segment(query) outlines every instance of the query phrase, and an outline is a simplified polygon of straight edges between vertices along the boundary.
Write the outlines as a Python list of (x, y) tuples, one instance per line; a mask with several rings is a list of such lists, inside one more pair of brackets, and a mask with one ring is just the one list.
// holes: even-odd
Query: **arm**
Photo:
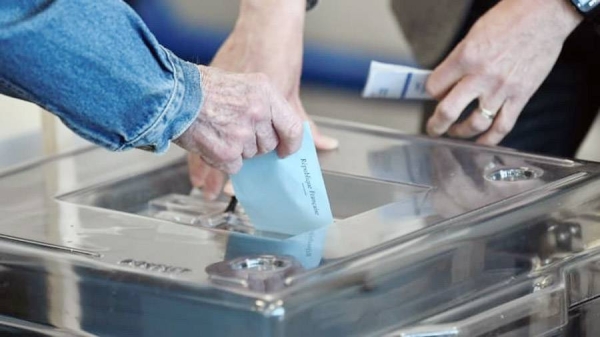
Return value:
[[(307, 0), (292, 0), (288, 1), (272, 0), (240, 0), (240, 14), (233, 30), (212, 61), (211, 66), (231, 71), (246, 73), (258, 72), (266, 74), (274, 85), (284, 96), (299, 116), (306, 120), (310, 119), (300, 99), (300, 77), (302, 72), (304, 27), (307, 4)], [(337, 148), (338, 144), (336, 140), (321, 134), (316, 126), (311, 121), (311, 129), (314, 134), (315, 145), (320, 150), (331, 150)]]
[[(435, 70), (427, 83), (428, 92), (440, 100), (434, 114), (428, 122), (427, 130), (430, 135), (437, 136), (447, 133), (452, 136), (467, 138), (480, 135), (477, 142), (490, 145), (499, 143), (512, 129), (517, 118), (529, 100), (550, 72), (559, 55), (565, 40), (583, 19), (566, 0), (504, 0), (479, 19), (465, 38)], [(466, 120), (459, 124), (455, 123), (466, 106), (476, 99), (480, 102), (479, 113), (474, 113)]]
[(84, 138), (112, 150), (123, 150), (139, 147), (161, 152), (166, 150), (171, 140), (177, 139), (177, 144), (204, 157), (212, 165), (231, 172), (240, 168), (242, 156), (254, 156), (252, 148), (260, 140), (272, 149), (279, 145), (280, 154), (285, 155), (298, 148), (301, 137), (301, 121), (263, 76), (233, 74), (184, 62), (167, 50), (161, 47), (136, 14), (120, 0), (87, 1), (53, 0), (7, 0), (0, 3), (0, 92), (36, 103), (60, 117), (64, 123)]
[[(61, 118), (64, 123), (84, 138), (112, 150), (124, 150), (139, 146), (154, 146), (159, 153), (167, 149), (170, 140), (183, 132), (195, 117), (200, 106), (201, 97), (199, 72), (194, 65), (182, 61), (160, 46), (132, 10), (120, 1), (74, 1), (64, 0), (24, 1), (10, 0), (0, 2), (2, 17), (0, 33), (0, 89), (3, 93), (36, 103)], [(167, 119), (172, 123), (158, 122)]]

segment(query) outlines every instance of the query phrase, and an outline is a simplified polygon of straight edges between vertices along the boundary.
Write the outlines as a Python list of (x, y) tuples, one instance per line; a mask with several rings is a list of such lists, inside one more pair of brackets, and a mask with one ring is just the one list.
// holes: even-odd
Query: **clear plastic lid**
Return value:
[(175, 149), (163, 157), (136, 151), (116, 154), (93, 148), (27, 165), (0, 174), (0, 257), (0, 267), (9, 270), (8, 288), (21, 309), (0, 307), (0, 314), (15, 320), (22, 329), (35, 323), (38, 328), (92, 334), (188, 335), (201, 330), (206, 335), (325, 336), (457, 336), (546, 335), (565, 328), (569, 308), (599, 295), (594, 277), (600, 233), (597, 229), (600, 183), (596, 164), (528, 155), (509, 150), (480, 147), (466, 143), (406, 136), (389, 130), (322, 119), (318, 121), (322, 130), (341, 140), (340, 150), (319, 154), (336, 222), (329, 227), (293, 237), (256, 231), (241, 207), (229, 211), (227, 195), (209, 203), (190, 186), (183, 154)]

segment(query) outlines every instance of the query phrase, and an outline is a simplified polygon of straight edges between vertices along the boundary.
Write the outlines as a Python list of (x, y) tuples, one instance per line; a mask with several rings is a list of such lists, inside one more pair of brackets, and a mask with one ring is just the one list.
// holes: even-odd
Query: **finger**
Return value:
[(226, 142), (218, 141), (218, 137), (214, 137), (216, 140), (212, 143), (210, 147), (206, 147), (204, 152), (201, 153), (201, 157), (206, 163), (212, 167), (230, 174), (238, 172), (242, 165), (242, 160), (243, 146), (238, 142)]
[(225, 178), (225, 174), (220, 171), (215, 169), (211, 169), (206, 178), (205, 182), (205, 186), (203, 189), (203, 195), (206, 200), (214, 200), (218, 197), (221, 192)]
[(274, 150), (277, 146), (279, 142), (278, 138), (272, 125), (271, 121), (270, 121), (257, 124), (255, 128), (256, 134), (257, 154), (263, 154), (268, 153)]
[[(479, 105), (477, 109), (471, 113), (467, 120), (453, 126), (449, 129), (448, 134), (453, 137), (464, 138), (470, 138), (480, 134), (488, 130), (493, 123), (494, 119), (487, 115), (485, 115), (489, 112), (496, 115), (501, 109), (505, 99), (504, 94), (495, 93), (493, 96), (487, 98), (485, 97), (479, 99)], [(486, 113), (483, 109), (487, 110)]]
[(279, 141), (277, 148), (278, 155), (283, 158), (295, 152), (300, 148), (302, 141), (303, 126), (301, 117), (299, 116), (292, 110), (290, 105), (279, 95), (271, 91), (271, 110), (272, 124)]
[(441, 102), (439, 102), (433, 115), (429, 120), (427, 124), (427, 133), (432, 136), (439, 136), (447, 132), (451, 125), (459, 118), (461, 114), (471, 102), (473, 102), (480, 94), (477, 82), (469, 78), (465, 78), (459, 82)]
[(211, 168), (201, 159), (199, 155), (190, 153), (188, 153), (188, 164), (189, 176), (191, 184), (195, 187), (200, 188), (204, 186), (205, 179)]
[(230, 162), (224, 163), (220, 165), (214, 167), (228, 174), (236, 174), (241, 168), (243, 164), (243, 161), (241, 155), (240, 157)]
[(329, 151), (337, 149), (339, 146), (339, 141), (336, 139), (328, 136), (321, 133), (316, 125), (311, 121), (311, 130), (316, 149), (318, 150)]
[(258, 150), (257, 140), (255, 136), (253, 135), (250, 140), (247, 141), (244, 145), (242, 153), (242, 157), (245, 159), (251, 158), (255, 156), (257, 154)]
[(440, 100), (465, 76), (464, 68), (461, 67), (460, 56), (461, 44), (459, 44), (443, 62), (435, 68), (431, 75), (429, 77), (426, 83), (426, 89), (428, 93), (436, 99)]
[(490, 130), (477, 139), (477, 143), (488, 145), (495, 145), (501, 142), (504, 138), (513, 128), (519, 115), (527, 103), (527, 99), (508, 99), (503, 106), (502, 109), (496, 117)]
[(228, 180), (223, 189), (223, 193), (229, 196), (234, 196), (235, 194), (235, 193), (232, 182), (231, 180)]
[[(291, 122), (288, 122), (288, 126), (285, 127), (284, 131), (279, 131), (277, 132), (279, 140), (279, 143), (276, 149), (277, 153), (280, 158), (284, 158), (298, 151), (302, 144), (302, 139), (303, 125), (301, 121), (295, 121)], [(278, 128), (281, 130), (281, 127)]]

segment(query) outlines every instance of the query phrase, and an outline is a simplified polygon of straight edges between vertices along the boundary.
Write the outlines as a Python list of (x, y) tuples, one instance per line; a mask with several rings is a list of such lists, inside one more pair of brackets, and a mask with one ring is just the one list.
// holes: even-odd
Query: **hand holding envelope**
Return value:
[(256, 229), (262, 231), (290, 235), (287, 239), (262, 238), (236, 234), (231, 235), (228, 247), (228, 256), (233, 257), (251, 254), (281, 254), (293, 256), (306, 268), (316, 267), (320, 262), (328, 225), (334, 223), (328, 197), (311, 132), (309, 122), (305, 122), (303, 128), (303, 138), (300, 150), (285, 158), (279, 158), (275, 152), (245, 160), (241, 171), (231, 177), (236, 195)]
[(264, 231), (292, 235), (296, 235), (329, 225), (333, 222), (333, 218), (325, 186), (314, 143), (311, 135), (309, 123), (305, 121), (304, 125), (302, 145), (299, 151), (285, 158), (279, 158), (275, 152), (245, 160), (242, 168), (239, 173), (231, 176), (236, 196), (257, 229)]

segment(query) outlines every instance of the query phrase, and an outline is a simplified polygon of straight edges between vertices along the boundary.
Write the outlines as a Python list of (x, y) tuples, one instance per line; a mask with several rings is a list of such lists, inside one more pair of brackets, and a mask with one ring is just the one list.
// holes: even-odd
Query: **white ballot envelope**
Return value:
[(368, 78), (362, 96), (365, 98), (379, 98), (409, 100), (432, 100), (433, 98), (426, 92), (425, 87), (426, 82), (432, 70), (426, 70), (400, 65), (390, 64), (372, 61), (370, 67)]

